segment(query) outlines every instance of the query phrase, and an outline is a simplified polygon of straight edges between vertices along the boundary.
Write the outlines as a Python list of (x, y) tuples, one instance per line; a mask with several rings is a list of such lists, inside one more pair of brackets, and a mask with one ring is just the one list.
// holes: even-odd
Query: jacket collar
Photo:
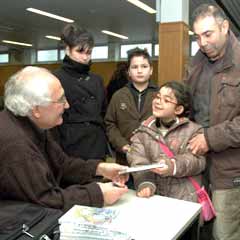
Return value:
[(2, 110), (5, 111), (8, 116), (9, 114), (10, 119), (12, 119), (23, 131), (27, 138), (30, 138), (31, 141), (38, 146), (39, 146), (42, 148), (44, 148), (46, 139), (46, 136), (47, 130), (45, 130), (41, 129), (34, 124), (28, 117), (16, 116), (8, 110), (6, 109)]
[[(153, 116), (150, 117), (150, 118), (143, 122), (142, 123), (139, 128), (134, 131), (134, 134), (138, 132), (144, 132), (151, 136), (153, 138), (158, 141), (161, 140), (159, 141), (165, 142), (163, 137), (158, 130), (157, 126), (156, 125), (156, 118)], [(166, 136), (172, 131), (179, 127), (180, 126), (184, 125), (189, 123), (191, 121), (187, 118), (183, 117), (178, 119), (180, 120), (178, 121), (169, 128), (167, 133)]]
[[(155, 85), (155, 84), (150, 81), (149, 82), (149, 83), (147, 87), (144, 91), (146, 91), (146, 89), (151, 89), (155, 90), (159, 88)], [(130, 81), (125, 85), (129, 88), (130, 90), (130, 88), (135, 90), (135, 91), (139, 92), (135, 87), (131, 81)]]
[(91, 63), (89, 64), (84, 64), (77, 62), (73, 60), (67, 55), (66, 54), (63, 60), (63, 64), (62, 68), (66, 71), (72, 76), (77, 78), (83, 75), (87, 75), (89, 72)]

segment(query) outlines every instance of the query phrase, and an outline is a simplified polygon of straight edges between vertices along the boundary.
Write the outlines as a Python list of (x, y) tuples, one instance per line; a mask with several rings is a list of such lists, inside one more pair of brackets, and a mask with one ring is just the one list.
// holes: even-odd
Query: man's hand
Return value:
[(118, 185), (120, 185), (124, 186), (126, 181), (128, 180), (129, 176), (130, 175), (126, 174), (119, 175), (119, 171), (123, 170), (129, 167), (125, 166), (124, 166), (114, 163), (104, 163), (102, 162), (98, 164), (97, 168), (96, 175), (99, 175), (111, 180), (114, 182), (118, 183)]
[(198, 134), (192, 138), (189, 142), (189, 148), (194, 155), (203, 155), (209, 151), (209, 146), (208, 148), (207, 142), (205, 138), (204, 134)]
[(121, 198), (122, 195), (128, 191), (128, 188), (126, 186), (122, 187), (115, 187), (112, 182), (108, 182), (110, 183), (97, 183), (101, 189), (103, 195), (104, 201), (104, 205), (111, 205), (117, 201), (117, 200)]
[(139, 197), (143, 197), (148, 198), (153, 195), (152, 192), (152, 190), (148, 187), (146, 187), (137, 192), (137, 196)]
[(126, 145), (125, 144), (122, 148), (122, 151), (125, 153), (130, 152), (131, 148), (129, 144)]

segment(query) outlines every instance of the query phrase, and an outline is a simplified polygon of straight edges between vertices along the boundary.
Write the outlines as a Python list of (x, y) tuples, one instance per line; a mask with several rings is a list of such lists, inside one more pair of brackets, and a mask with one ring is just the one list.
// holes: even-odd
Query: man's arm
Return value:
[(216, 152), (224, 151), (228, 148), (239, 148), (240, 146), (240, 116), (236, 116), (238, 117), (233, 118), (233, 120), (227, 120), (220, 124), (211, 127), (206, 129), (204, 134), (206, 138), (206, 140), (209, 146), (210, 150), (212, 150)]
[(240, 116), (236, 116), (232, 121), (227, 120), (222, 123), (204, 129), (204, 134), (199, 134), (192, 139), (190, 141), (190, 148), (194, 154), (198, 154), (202, 155), (211, 150), (215, 152), (220, 152), (225, 150), (229, 148), (239, 148), (240, 146)]
[(9, 147), (13, 149), (10, 145), (5, 149), (8, 154), (1, 154), (1, 157), (8, 159), (1, 159), (5, 162), (9, 162), (9, 164), (3, 166), (4, 168), (4, 177), (2, 180), (0, 185), (3, 192), (12, 199), (28, 201), (54, 208), (64, 209), (66, 210), (75, 204), (79, 204), (99, 207), (103, 206), (104, 202), (103, 196), (100, 188), (97, 183), (91, 183), (84, 185), (74, 184), (76, 185), (70, 185), (64, 189), (60, 187), (63, 172), (60, 168), (55, 171), (50, 166), (41, 154), (36, 153), (31, 150), (26, 148), (26, 146), (18, 144), (13, 146), (15, 151), (9, 151)]
[[(127, 190), (127, 188), (117, 188), (110, 184), (104, 185), (89, 181), (82, 185), (76, 183), (65, 187), (61, 187), (63, 178), (64, 170), (63, 165), (65, 164), (62, 159), (55, 159), (56, 162), (49, 163), (40, 152), (33, 150), (22, 143), (9, 145), (4, 149), (8, 155), (2, 152), (1, 156), (4, 163), (8, 163), (3, 166), (4, 170), (4, 178), (1, 178), (0, 189), (8, 198), (12, 199), (28, 201), (50, 207), (68, 210), (74, 204), (88, 205), (89, 206), (101, 207), (105, 204), (111, 204), (119, 199)], [(82, 169), (75, 169), (75, 173), (77, 176), (77, 170), (79, 175), (80, 180), (82, 172), (84, 175), (84, 166), (89, 164), (80, 160), (79, 166), (82, 165)], [(75, 166), (76, 168), (77, 164), (71, 164), (71, 167)], [(85, 175), (85, 180), (87, 179)]]

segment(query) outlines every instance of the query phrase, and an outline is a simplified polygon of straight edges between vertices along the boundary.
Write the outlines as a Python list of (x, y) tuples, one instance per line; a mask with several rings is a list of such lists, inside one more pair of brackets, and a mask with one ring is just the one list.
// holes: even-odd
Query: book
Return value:
[(78, 205), (75, 205), (65, 214), (59, 219), (60, 229), (60, 240), (64, 240), (85, 239), (112, 240), (127, 240), (131, 239), (128, 234), (117, 229), (117, 225), (114, 225), (114, 221), (117, 217), (119, 213), (116, 209), (102, 208), (90, 207)]
[(156, 164), (142, 165), (137, 166), (133, 167), (130, 167), (123, 170), (119, 172), (120, 176), (122, 174), (133, 173), (131, 172), (145, 171), (156, 168), (161, 168), (167, 165), (163, 164), (164, 163), (154, 163)]

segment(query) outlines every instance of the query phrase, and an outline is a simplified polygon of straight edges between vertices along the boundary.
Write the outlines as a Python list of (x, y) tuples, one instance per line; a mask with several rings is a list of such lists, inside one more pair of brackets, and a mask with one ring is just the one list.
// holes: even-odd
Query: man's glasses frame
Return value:
[(64, 93), (57, 101), (53, 101), (51, 100), (48, 102), (61, 104), (66, 104), (67, 103), (67, 99)]

